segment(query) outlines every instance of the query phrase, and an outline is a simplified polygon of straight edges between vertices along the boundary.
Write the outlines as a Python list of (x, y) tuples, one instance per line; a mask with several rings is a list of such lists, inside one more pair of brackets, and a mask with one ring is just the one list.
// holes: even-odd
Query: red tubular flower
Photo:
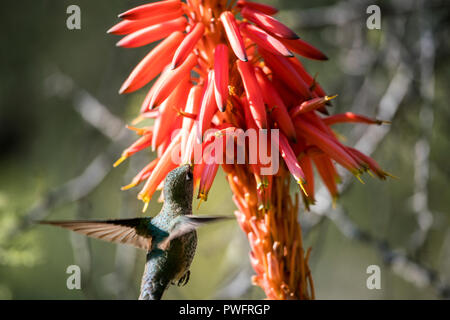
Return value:
[(191, 87), (187, 101), (185, 110), (180, 115), (187, 114), (192, 114), (195, 118), (184, 117), (182, 125), (182, 138), (181, 142), (182, 150), (185, 150), (188, 141), (189, 133), (191, 130), (200, 108), (201, 101), (202, 97), (202, 87), (198, 85)]
[(272, 116), (277, 124), (278, 128), (292, 141), (296, 141), (296, 134), (294, 126), (292, 120), (282, 99), (278, 94), (276, 90), (271, 82), (260, 68), (256, 68), (255, 71), (256, 77), (263, 97), (265, 102), (269, 107)]
[(172, 54), (182, 41), (183, 37), (181, 32), (174, 32), (152, 50), (135, 68), (119, 90), (119, 93), (129, 93), (137, 90), (141, 88), (156, 77), (156, 76), (162, 72), (165, 66), (169, 63), (172, 58)]
[(179, 111), (175, 106), (180, 105), (185, 105), (191, 86), (190, 82), (186, 78), (181, 82), (175, 90), (162, 104), (159, 109), (159, 115), (156, 119), (154, 125), (152, 144), (152, 151), (155, 151), (157, 147), (161, 145), (166, 139), (170, 135), (174, 128), (179, 128), (179, 124), (182, 119), (181, 119)]
[(254, 2), (242, 0), (238, 0), (237, 2), (237, 6), (238, 8), (242, 8), (246, 7), (257, 10), (265, 14), (269, 15), (273, 15), (277, 13), (278, 13), (278, 9), (269, 5)]
[(250, 62), (237, 61), (237, 65), (245, 90), (251, 113), (256, 124), (260, 129), (267, 129), (267, 121), (266, 112), (263, 100), (260, 93), (260, 89), (257, 83), (253, 67)]
[[(290, 116), (293, 118), (300, 114), (305, 113), (324, 107), (327, 102), (335, 98), (336, 96), (337, 95), (330, 97), (327, 96), (315, 98), (305, 101), (299, 105), (293, 108), (289, 111)], [(330, 124), (326, 122), (326, 120), (325, 119), (326, 124)]]
[(292, 40), (288, 39), (282, 39), (281, 37), (280, 41), (290, 50), (298, 54), (307, 58), (318, 60), (328, 60), (328, 57), (321, 52), (321, 51), (314, 47), (310, 44), (306, 42), (301, 39)]
[(224, 28), (229, 42), (236, 56), (242, 61), (248, 61), (247, 55), (245, 50), (245, 46), (234, 16), (231, 12), (227, 11), (221, 14), (220, 18), (222, 22)]
[(320, 175), (331, 195), (334, 202), (338, 197), (337, 181), (340, 179), (339, 178), (333, 164), (330, 159), (324, 154), (320, 153), (313, 156), (313, 160)]
[(194, 54), (190, 54), (184, 63), (179, 67), (173, 70), (166, 70), (165, 74), (161, 75), (161, 82), (159, 82), (159, 85), (154, 87), (155, 89), (154, 93), (151, 97), (148, 108), (152, 109), (156, 106), (160, 105), (172, 92), (179, 84), (181, 80), (188, 76), (192, 69), (197, 63), (197, 58)]
[(161, 23), (156, 25), (152, 25), (143, 29), (134, 32), (126, 36), (116, 44), (119, 47), (132, 48), (141, 46), (146, 45), (155, 41), (159, 40), (168, 36), (172, 33), (176, 31), (181, 31), (185, 29), (187, 22), (183, 16), (179, 18), (175, 19)]
[(274, 18), (264, 13), (246, 6), (241, 11), (242, 16), (247, 19), (254, 23), (264, 30), (272, 34), (281, 38), (288, 39), (299, 39), (298, 35), (290, 29), (280, 22)]
[(359, 165), (350, 154), (330, 137), (307, 122), (301, 119), (297, 119), (295, 123), (298, 129), (298, 133), (303, 136), (306, 140), (311, 142), (326, 153), (330, 155), (332, 158), (354, 174), (359, 176), (361, 169)]
[(304, 193), (307, 195), (306, 189), (305, 191), (304, 186), (306, 182), (305, 175), (296, 158), (294, 153), (291, 148), (289, 142), (283, 134), (280, 134), (279, 148), (280, 148), (281, 155), (285, 162), (290, 172), (294, 178), (296, 182), (300, 185)]
[(167, 0), (165, 1), (161, 1), (153, 3), (142, 5), (127, 11), (119, 15), (119, 18), (130, 20), (144, 19), (152, 16), (156, 16), (176, 11), (181, 8), (181, 0)]
[[(181, 139), (181, 134), (177, 134), (175, 138), (171, 142), (160, 158), (160, 159), (151, 174), (146, 183), (144, 187), (139, 194), (138, 198), (144, 202), (146, 207), (150, 201), (152, 196), (157, 189), (159, 184), (163, 182), (167, 174), (177, 166), (176, 164), (171, 161), (171, 157), (174, 150), (179, 144)], [(144, 211), (146, 208), (144, 206)]]
[(180, 8), (179, 10), (170, 12), (164, 14), (152, 16), (148, 18), (136, 20), (124, 20), (120, 22), (108, 30), (107, 33), (118, 35), (126, 35), (134, 32), (149, 26), (159, 24), (163, 22), (175, 19), (181, 17), (183, 12)]
[[(189, 163), (194, 165), (194, 184), (200, 199), (206, 200), (219, 168), (217, 159), (226, 159), (221, 165), (233, 194), (233, 200), (238, 209), (235, 213), (238, 222), (250, 241), (250, 261), (256, 272), (252, 282), (262, 287), (269, 299), (314, 299), (314, 288), (308, 264), (310, 250), (304, 252), (300, 226), (297, 220), (299, 208), (299, 196), (290, 194), (291, 175), (300, 185), (304, 204), (307, 210), (315, 201), (314, 163), (321, 180), (328, 189), (333, 199), (337, 198), (339, 177), (335, 166), (339, 164), (357, 176), (367, 171), (382, 179), (389, 175), (374, 160), (358, 151), (342, 144), (330, 126), (346, 122), (380, 124), (384, 122), (351, 113), (347, 113), (324, 117), (328, 101), (332, 99), (292, 53), (312, 59), (327, 60), (326, 56), (316, 48), (302, 40), (289, 28), (271, 16), (279, 11), (271, 6), (246, 0), (231, 1), (219, 0), (202, 1), (198, 0), (165, 0), (136, 7), (120, 15), (123, 20), (109, 30), (111, 34), (126, 35), (117, 45), (127, 47), (143, 46), (163, 38), (133, 70), (120, 89), (120, 93), (129, 93), (139, 89), (155, 79), (142, 104), (139, 117), (134, 121), (137, 126), (142, 119), (150, 118), (155, 121), (151, 127), (128, 127), (142, 137), (124, 151), (117, 164), (133, 154), (145, 148), (156, 150), (156, 158), (136, 175), (125, 190), (146, 182), (138, 196), (147, 206), (155, 191), (162, 188), (164, 179), (171, 170), (182, 163)], [(281, 159), (278, 172), (262, 173), (271, 166), (259, 158), (264, 148), (272, 159)], [(210, 146), (217, 142), (236, 142), (232, 150), (224, 148), (223, 154)], [(256, 143), (248, 138), (241, 142), (237, 133), (250, 129), (255, 132)], [(259, 129), (279, 129), (279, 141), (272, 138), (278, 135)], [(235, 153), (238, 148), (244, 149), (243, 164)], [(208, 163), (198, 151), (216, 159)], [(266, 149), (260, 143), (263, 137), (268, 137)], [(256, 152), (256, 161), (250, 161)], [(238, 13), (245, 19), (240, 22)]]
[(379, 125), (389, 123), (389, 122), (371, 118), (361, 115), (350, 112), (347, 112), (342, 114), (338, 114), (324, 118), (324, 120), (325, 124), (330, 125), (328, 126), (333, 125), (337, 123), (347, 123), (351, 122), (356, 123), (375, 124)]
[(208, 75), (206, 86), (204, 91), (198, 121), (199, 119), (198, 135), (197, 137), (198, 141), (202, 142), (205, 131), (209, 129), (211, 125), (211, 122), (215, 112), (217, 111), (215, 103), (214, 90), (214, 72), (215, 71), (211, 70)]
[(132, 179), (131, 183), (121, 188), (121, 190), (127, 190), (136, 186), (149, 178), (151, 173), (154, 169), (158, 163), (159, 159), (155, 159), (152, 161), (147, 165)]
[(314, 204), (315, 203), (314, 194), (315, 193), (314, 188), (314, 174), (310, 156), (305, 152), (303, 152), (298, 158), (299, 165), (303, 169), (307, 183), (305, 187), (306, 192), (302, 193), (302, 194), (305, 204), (306, 209), (309, 210), (309, 206)]
[(240, 23), (240, 31), (247, 37), (259, 46), (264, 49), (274, 54), (277, 54), (289, 57), (293, 57), (293, 55), (280, 41), (266, 33), (266, 32), (255, 26), (248, 23)]
[(213, 162), (209, 164), (205, 163), (202, 169), (201, 176), (199, 184), (199, 189), (198, 198), (204, 200), (202, 201), (207, 201), (208, 194), (218, 170), (219, 164), (215, 162)]
[(151, 145), (152, 138), (153, 136), (153, 131), (149, 131), (145, 134), (134, 143), (128, 148), (124, 150), (122, 154), (120, 159), (119, 159), (114, 163), (114, 167), (118, 166), (119, 164), (129, 157), (138, 152), (146, 148)]
[(199, 22), (194, 27), (191, 32), (187, 35), (175, 53), (172, 63), (172, 70), (180, 65), (193, 50), (197, 43), (203, 35), (205, 29), (203, 23)]
[(228, 47), (223, 44), (218, 44), (214, 51), (214, 86), (216, 102), (218, 107), (221, 112), (225, 111), (226, 106), (228, 98), (229, 71), (229, 62)]
[(259, 51), (263, 57), (265, 61), (272, 71), (275, 70), (280, 78), (284, 83), (297, 93), (300, 94), (302, 99), (306, 99), (311, 97), (311, 93), (309, 89), (309, 86), (290, 63), (288, 59), (284, 57), (274, 55), (264, 50), (260, 49)]
[(309, 74), (298, 59), (288, 59), (290, 64), (292, 65), (297, 72), (298, 75), (302, 78), (305, 83), (309, 85), (310, 90), (312, 90), (317, 96), (321, 97), (326, 96), (325, 91), (321, 88), (320, 84), (316, 82), (314, 78)]

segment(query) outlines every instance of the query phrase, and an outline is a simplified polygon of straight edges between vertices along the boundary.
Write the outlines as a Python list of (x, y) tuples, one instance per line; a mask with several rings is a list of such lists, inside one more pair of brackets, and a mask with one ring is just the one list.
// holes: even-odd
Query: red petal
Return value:
[(303, 185), (306, 181), (305, 179), (305, 175), (297, 160), (293, 151), (289, 144), (287, 139), (282, 132), (279, 136), (279, 143), (280, 153), (286, 164), (290, 172), (298, 183), (302, 186), (303, 190)]
[(214, 88), (214, 70), (209, 70), (208, 77), (204, 92), (200, 109), (198, 133), (197, 138), (199, 142), (203, 141), (203, 136), (205, 132), (209, 129), (211, 125), (211, 121), (214, 115), (217, 110), (215, 105)]
[(155, 121), (154, 128), (154, 132), (152, 142), (152, 150), (154, 151), (158, 146), (162, 144), (165, 140), (172, 132), (174, 128), (178, 128), (181, 123), (181, 118), (178, 113), (179, 108), (184, 107), (187, 99), (188, 93), (190, 89), (191, 85), (187, 78), (182, 80), (182, 81), (170, 95), (162, 104), (160, 108), (160, 115)]
[(285, 39), (280, 39), (280, 41), (292, 51), (298, 54), (307, 58), (318, 60), (328, 60), (328, 57), (319, 50), (313, 46), (306, 42), (300, 39), (293, 40)]
[(386, 179), (386, 176), (391, 176), (391, 175), (382, 170), (378, 163), (375, 160), (368, 156), (364, 154), (358, 150), (348, 147), (349, 151), (353, 154), (359, 158), (367, 165), (369, 169), (373, 172), (381, 179)]
[(259, 51), (263, 57), (265, 62), (267, 63), (274, 73), (278, 75), (283, 81), (287, 85), (292, 89), (299, 94), (304, 98), (309, 98), (311, 95), (308, 84), (303, 80), (294, 67), (290, 64), (289, 59), (281, 56), (274, 55), (264, 50), (260, 49)]
[(168, 0), (166, 1), (161, 1), (153, 3), (142, 5), (129, 10), (119, 15), (119, 18), (130, 20), (134, 20), (147, 18), (151, 16), (166, 14), (175, 11), (179, 10), (181, 7), (181, 1), (177, 0)]
[(301, 104), (293, 108), (289, 112), (292, 118), (295, 118), (297, 115), (312, 111), (319, 108), (324, 107), (326, 102), (331, 100), (337, 96), (331, 96), (333, 97), (324, 96), (326, 97), (321, 97), (315, 98), (305, 101)]
[(214, 85), (216, 102), (218, 107), (221, 112), (225, 111), (228, 97), (229, 68), (229, 61), (228, 48), (225, 44), (220, 44), (216, 46), (214, 54)]
[(243, 34), (253, 41), (259, 46), (268, 51), (274, 54), (282, 55), (288, 57), (293, 57), (293, 55), (280, 41), (266, 33), (266, 32), (255, 26), (248, 23), (243, 23), (240, 25), (240, 29)]
[(168, 64), (172, 58), (172, 54), (181, 42), (183, 38), (182, 33), (178, 31), (176, 31), (158, 45), (136, 66), (122, 86), (119, 92), (120, 94), (133, 92), (139, 89), (155, 78)]
[(336, 161), (353, 173), (355, 174), (359, 174), (359, 165), (349, 153), (339, 144), (335, 142), (333, 138), (330, 137), (326, 134), (314, 126), (300, 118), (297, 118), (294, 123), (295, 123), (298, 134), (302, 135), (305, 139), (315, 145), (326, 153)]
[(205, 163), (202, 169), (199, 187), (198, 199), (199, 198), (205, 201), (207, 200), (208, 194), (212, 186), (212, 184), (214, 180), (218, 170), (219, 164), (214, 161), (211, 164)]
[[(191, 87), (184, 112), (191, 114), (198, 114), (200, 109), (203, 89), (201, 86), (198, 85)], [(189, 135), (194, 124), (195, 120), (188, 117), (184, 117), (182, 125), (182, 140), (181, 142), (182, 150), (185, 150), (188, 142)]]
[(150, 101), (149, 106), (149, 110), (163, 102), (172, 92), (176, 88), (180, 81), (190, 74), (191, 71), (197, 63), (197, 56), (191, 53), (188, 57), (184, 63), (177, 68), (172, 70), (168, 70), (164, 72), (161, 76), (162, 81), (154, 85), (155, 89)]
[(267, 119), (265, 107), (255, 75), (253, 65), (249, 62), (237, 61), (237, 66), (246, 91), (246, 95), (249, 105), (252, 116), (256, 123), (259, 129), (267, 129)]
[(224, 11), (220, 16), (221, 21), (223, 25), (229, 42), (234, 52), (238, 59), (242, 61), (248, 61), (247, 55), (245, 50), (245, 46), (234, 16), (230, 11)]
[(179, 10), (164, 14), (150, 17), (145, 19), (137, 20), (124, 20), (118, 23), (108, 30), (107, 33), (111, 34), (120, 35), (124, 35), (129, 34), (149, 26), (161, 23), (167, 21), (175, 19), (179, 17), (184, 13), (181, 9)]
[(271, 82), (260, 68), (255, 68), (256, 79), (257, 79), (264, 100), (271, 110), (271, 114), (276, 122), (277, 122), (278, 126), (283, 132), (291, 141), (296, 141), (296, 132), (290, 116), (284, 103), (274, 87)]
[(199, 22), (201, 23), (197, 23), (190, 33), (185, 37), (181, 44), (176, 51), (172, 61), (172, 69), (173, 69), (179, 66), (193, 50), (199, 40), (203, 35), (205, 29), (203, 23)]
[(152, 161), (146, 166), (132, 179), (131, 183), (121, 188), (121, 190), (127, 190), (136, 186), (149, 177), (152, 171), (158, 163), (159, 159), (155, 159)]
[(159, 40), (168, 36), (172, 33), (176, 31), (184, 31), (187, 24), (187, 20), (183, 17), (178, 18), (158, 24), (147, 27), (138, 31), (132, 33), (128, 35), (118, 42), (116, 45), (121, 47), (132, 48), (146, 45), (152, 42)]
[(255, 2), (248, 1), (242, 0), (238, 0), (237, 3), (237, 7), (239, 8), (246, 7), (257, 10), (264, 13), (268, 15), (272, 15), (276, 14), (279, 10), (276, 8), (272, 6)]
[(319, 84), (306, 70), (300, 61), (296, 58), (290, 58), (288, 60), (295, 69), (300, 76), (310, 88), (314, 88), (312, 89), (319, 97), (323, 97), (327, 95), (325, 92)]
[(380, 125), (384, 123), (388, 123), (390, 122), (382, 121), (377, 119), (369, 118), (365, 116), (357, 114), (350, 112), (345, 112), (347, 113), (333, 115), (326, 118), (322, 118), (326, 125), (332, 125), (338, 123), (347, 123), (349, 122), (354, 123), (358, 123), (375, 124)]
[(340, 178), (339, 177), (336, 172), (336, 170), (332, 162), (329, 157), (324, 154), (313, 156), (313, 160), (320, 175), (325, 185), (334, 199), (338, 198), (338, 193), (336, 181)]
[(252, 9), (248, 7), (244, 7), (241, 12), (242, 16), (247, 19), (259, 26), (259, 27), (273, 35), (283, 38), (288, 39), (299, 39), (298, 35), (286, 26), (274, 18), (257, 10)]
[(144, 187), (137, 197), (147, 203), (149, 202), (152, 196), (156, 190), (159, 184), (163, 181), (167, 174), (178, 165), (172, 161), (172, 152), (174, 152), (179, 145), (181, 137), (179, 133), (171, 142), (160, 158), (158, 162), (147, 181)]
[(311, 159), (307, 154), (302, 154), (298, 159), (300, 167), (302, 168), (305, 174), (305, 178), (307, 182), (305, 186), (306, 191), (308, 195), (305, 199), (306, 203), (305, 203), (307, 208), (308, 208), (310, 204), (314, 204), (315, 202), (314, 196), (315, 192), (314, 183), (314, 174), (312, 166)]

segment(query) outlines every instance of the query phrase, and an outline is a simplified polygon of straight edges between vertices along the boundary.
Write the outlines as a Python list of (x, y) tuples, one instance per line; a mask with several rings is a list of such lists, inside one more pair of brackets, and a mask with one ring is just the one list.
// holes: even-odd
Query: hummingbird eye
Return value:
[(193, 179), (193, 175), (192, 172), (189, 171), (186, 175), (186, 180), (189, 181)]

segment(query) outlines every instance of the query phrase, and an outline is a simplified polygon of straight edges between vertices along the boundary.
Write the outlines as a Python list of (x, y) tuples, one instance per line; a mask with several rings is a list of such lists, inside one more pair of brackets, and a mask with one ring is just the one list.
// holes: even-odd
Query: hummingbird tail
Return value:
[[(161, 300), (163, 294), (167, 286), (168, 285), (157, 285), (155, 286), (146, 286), (142, 288), (141, 287), (141, 292), (139, 298), (139, 300)], [(146, 283), (149, 284), (151, 283)]]
[(138, 300), (161, 300), (162, 296), (169, 284), (169, 282), (157, 272), (154, 272), (155, 265), (151, 263), (147, 263), (145, 269), (142, 279), (141, 286), (141, 292)]
[(156, 250), (152, 250), (147, 253), (145, 268), (142, 278), (141, 285), (141, 292), (138, 300), (160, 300), (166, 289), (169, 285), (172, 278), (168, 268), (166, 268), (167, 262), (167, 252), (157, 249)]

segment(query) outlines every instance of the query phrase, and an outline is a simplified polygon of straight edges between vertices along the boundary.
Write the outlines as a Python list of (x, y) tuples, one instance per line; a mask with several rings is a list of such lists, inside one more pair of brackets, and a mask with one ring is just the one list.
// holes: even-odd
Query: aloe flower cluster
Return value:
[[(125, 189), (144, 184), (138, 196), (147, 205), (156, 190), (160, 189), (166, 174), (180, 164), (173, 161), (171, 155), (181, 150), (183, 163), (193, 163), (195, 184), (200, 199), (206, 200), (219, 167), (224, 170), (237, 206), (236, 217), (243, 231), (247, 234), (251, 248), (250, 259), (256, 273), (252, 282), (262, 287), (269, 299), (314, 299), (314, 291), (308, 263), (309, 253), (303, 250), (300, 226), (297, 221), (299, 202), (297, 194), (292, 198), (289, 187), (292, 176), (297, 184), (307, 210), (314, 202), (314, 167), (333, 198), (337, 198), (339, 177), (336, 168), (337, 163), (359, 178), (362, 173), (369, 172), (383, 179), (388, 176), (373, 159), (341, 143), (331, 128), (333, 124), (348, 122), (380, 125), (382, 121), (351, 113), (329, 116), (326, 108), (334, 97), (327, 95), (315, 78), (311, 76), (295, 54), (305, 58), (323, 60), (328, 59), (321, 51), (299, 38), (297, 34), (273, 17), (278, 10), (271, 6), (245, 0), (186, 0), (167, 0), (142, 5), (120, 14), (121, 21), (110, 29), (109, 33), (124, 36), (116, 45), (128, 48), (143, 46), (161, 40), (133, 70), (120, 89), (120, 93), (132, 93), (155, 80), (142, 103), (140, 114), (131, 128), (141, 137), (125, 150), (116, 165), (135, 153), (147, 148), (157, 152), (157, 157), (139, 172)], [(273, 175), (261, 175), (262, 163), (219, 163), (212, 161), (193, 162), (194, 149), (199, 146), (210, 157), (227, 157), (227, 154), (217, 155), (207, 146), (217, 139), (229, 139), (227, 133), (239, 130), (279, 129), (279, 145), (280, 169)], [(153, 125), (137, 127), (142, 119), (154, 119)], [(205, 134), (212, 128), (223, 134)]]

